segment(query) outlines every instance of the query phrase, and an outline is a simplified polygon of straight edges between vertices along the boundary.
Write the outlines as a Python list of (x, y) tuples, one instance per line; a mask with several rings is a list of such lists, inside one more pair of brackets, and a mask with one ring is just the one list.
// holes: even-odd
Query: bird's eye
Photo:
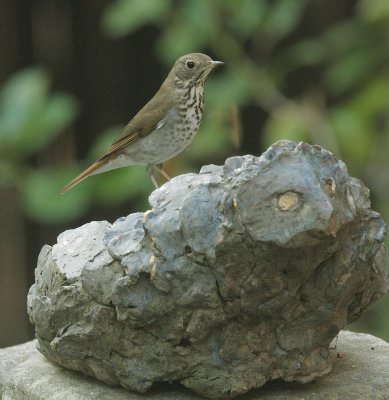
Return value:
[(192, 61), (188, 61), (186, 64), (187, 68), (189, 69), (193, 69), (195, 65), (196, 64)]

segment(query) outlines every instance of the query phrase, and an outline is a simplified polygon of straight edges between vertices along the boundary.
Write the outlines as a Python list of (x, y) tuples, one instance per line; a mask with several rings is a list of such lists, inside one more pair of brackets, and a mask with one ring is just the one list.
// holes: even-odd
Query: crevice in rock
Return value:
[(188, 338), (183, 337), (178, 344), (174, 345), (177, 346), (184, 347), (191, 346), (192, 344)]
[(218, 280), (215, 277), (216, 291), (217, 295), (219, 299), (224, 312), (226, 312), (225, 309), (227, 302), (224, 298), (222, 294), (220, 289)]
[(185, 254), (187, 255), (192, 253), (192, 248), (188, 245), (186, 245), (185, 248)]

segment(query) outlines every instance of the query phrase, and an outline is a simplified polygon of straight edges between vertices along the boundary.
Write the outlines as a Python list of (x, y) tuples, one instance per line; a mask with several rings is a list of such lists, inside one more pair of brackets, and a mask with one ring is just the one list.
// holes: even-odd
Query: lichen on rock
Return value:
[(389, 284), (384, 255), (386, 227), (380, 215), (370, 209), (369, 192), (362, 182), (349, 176), (344, 163), (322, 148), (302, 143), (280, 141), (271, 146), (261, 157), (247, 156), (228, 158), (223, 166), (206, 165), (199, 173), (177, 176), (150, 195), (151, 210), (121, 218), (111, 225), (106, 221), (92, 222), (61, 234), (53, 247), (44, 246), (39, 257), (35, 284), (31, 287), (28, 298), (28, 312), (36, 330), (40, 351), (49, 359), (71, 369), (81, 371), (105, 382), (144, 393), (156, 382), (179, 382), (201, 395), (211, 398), (236, 396), (273, 379), (308, 382), (329, 372), (331, 367), (328, 355), (328, 344), (346, 324), (355, 321), (388, 290)]

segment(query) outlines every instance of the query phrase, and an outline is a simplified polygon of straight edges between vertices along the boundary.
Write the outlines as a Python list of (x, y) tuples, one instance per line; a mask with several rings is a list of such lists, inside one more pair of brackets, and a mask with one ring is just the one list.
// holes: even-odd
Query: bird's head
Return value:
[(224, 64), (222, 61), (214, 61), (207, 55), (200, 53), (192, 53), (183, 56), (177, 59), (169, 75), (174, 80), (177, 85), (186, 87), (199, 84), (203, 84), (207, 76), (216, 66)]

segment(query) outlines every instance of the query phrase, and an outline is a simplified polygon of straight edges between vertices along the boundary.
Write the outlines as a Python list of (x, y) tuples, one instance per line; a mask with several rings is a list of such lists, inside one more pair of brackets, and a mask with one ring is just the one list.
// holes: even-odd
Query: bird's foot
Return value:
[(169, 181), (171, 180), (170, 176), (163, 170), (162, 165), (163, 164), (158, 164), (157, 163), (156, 168), (160, 174), (164, 177)]
[(149, 176), (156, 189), (160, 187), (159, 186), (154, 177), (154, 166), (152, 165), (147, 165), (147, 173)]

